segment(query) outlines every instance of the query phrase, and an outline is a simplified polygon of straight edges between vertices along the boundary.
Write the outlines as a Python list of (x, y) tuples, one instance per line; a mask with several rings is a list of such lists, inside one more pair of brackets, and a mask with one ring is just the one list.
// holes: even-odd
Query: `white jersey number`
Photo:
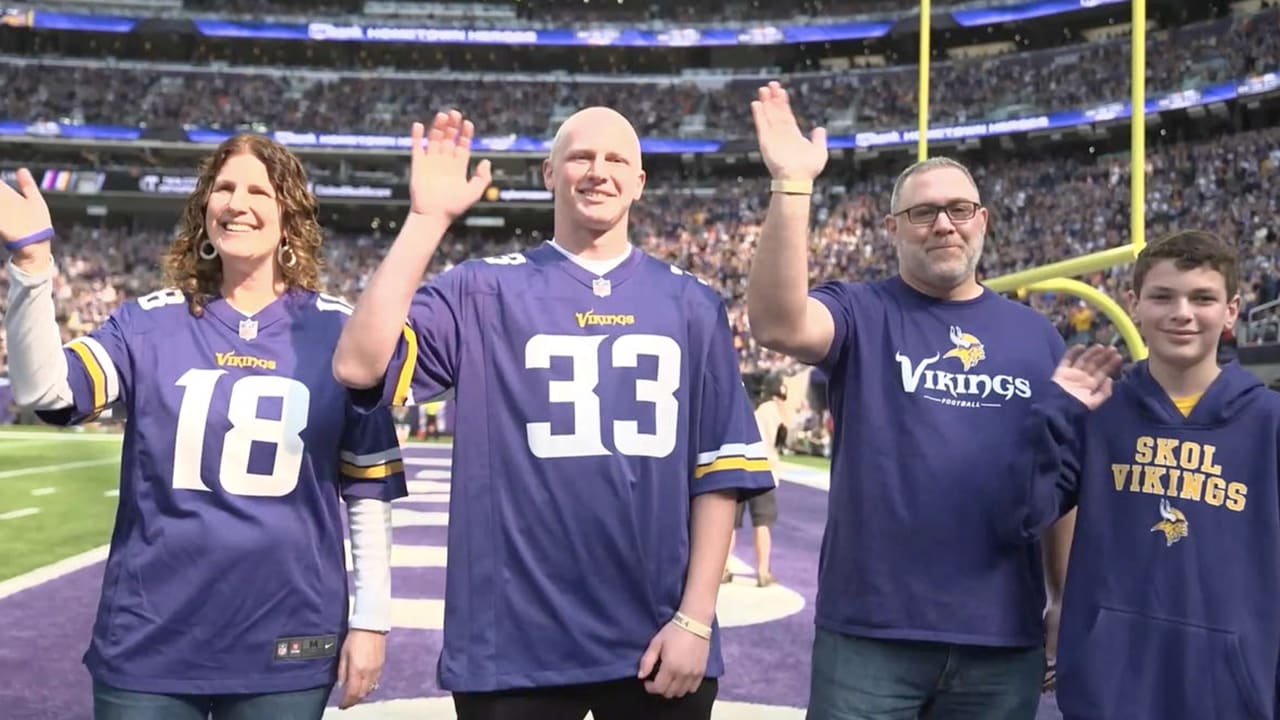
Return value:
[[(310, 396), (307, 386), (292, 378), (258, 375), (239, 378), (232, 386), (227, 415), (232, 427), (224, 436), (218, 478), (224, 491), (235, 495), (265, 497), (282, 497), (293, 491), (297, 484), (305, 446), (300, 434), (307, 426)], [(226, 371), (218, 369), (190, 369), (176, 383), (184, 392), (178, 419), (175, 447), (173, 485), (175, 489), (211, 491), (201, 476), (206, 427), (216, 384)], [(270, 474), (253, 473), (248, 470), (251, 446), (254, 442), (275, 445), (275, 460)], [(264, 398), (280, 398), (282, 414), (278, 420), (258, 417), (259, 401)]]
[[(525, 348), (525, 368), (530, 369), (550, 369), (553, 356), (570, 358), (572, 370), (570, 380), (549, 380), (549, 398), (552, 403), (572, 404), (574, 432), (553, 434), (550, 422), (533, 422), (526, 425), (529, 448), (535, 456), (542, 458), (584, 457), (610, 454), (603, 441), (600, 397), (595, 392), (600, 379), (599, 347), (609, 338), (605, 336), (567, 336), (542, 334), (530, 338)], [(636, 368), (641, 355), (657, 358), (656, 378), (636, 380), (635, 400), (654, 405), (655, 420), (654, 433), (641, 433), (637, 420), (615, 420), (612, 427), (615, 449), (621, 454), (630, 456), (665, 457), (675, 450), (679, 408), (675, 393), (680, 389), (681, 347), (670, 337), (646, 334), (621, 335), (613, 340), (610, 351), (611, 368)]]
[(180, 290), (170, 288), (153, 292), (149, 294), (139, 297), (137, 301), (139, 306), (143, 310), (151, 310), (166, 306), (185, 303), (186, 299)]
[(499, 265), (505, 265), (510, 266), (521, 265), (528, 261), (524, 253), (514, 252), (499, 256), (486, 257), (482, 259), (486, 264)]

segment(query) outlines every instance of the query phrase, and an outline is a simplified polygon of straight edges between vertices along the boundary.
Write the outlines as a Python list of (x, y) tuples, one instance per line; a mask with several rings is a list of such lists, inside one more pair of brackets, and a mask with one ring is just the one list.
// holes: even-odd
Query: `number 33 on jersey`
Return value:
[[(402, 341), (387, 370), (379, 398), (361, 397), (361, 402), (403, 403), (427, 401), (454, 387), (457, 407), (452, 480), (450, 542), (469, 562), (449, 564), (446, 584), (445, 639), (439, 675), (446, 690), (481, 691), (502, 688), (506, 678), (536, 677), (545, 685), (611, 680), (632, 674), (651, 637), (679, 605), (687, 570), (691, 496), (714, 491), (758, 492), (774, 486), (741, 376), (722, 299), (703, 283), (637, 250), (600, 278), (577, 265), (550, 243), (524, 253), (467, 262), (439, 277), (416, 295)], [(716, 677), (722, 667), (716, 633), (707, 674)]]
[(540, 460), (602, 457), (643, 458), (690, 464), (687, 470), (700, 476), (732, 466), (746, 468), (759, 440), (738, 369), (727, 319), (719, 297), (700, 281), (637, 250), (604, 278), (597, 278), (546, 244), (532, 251), (468, 262), (439, 278), (415, 297), (410, 319), (381, 389), (383, 404), (425, 402), (455, 387), (458, 400), (457, 441), (470, 441), (469, 418), (488, 429), (474, 436)]

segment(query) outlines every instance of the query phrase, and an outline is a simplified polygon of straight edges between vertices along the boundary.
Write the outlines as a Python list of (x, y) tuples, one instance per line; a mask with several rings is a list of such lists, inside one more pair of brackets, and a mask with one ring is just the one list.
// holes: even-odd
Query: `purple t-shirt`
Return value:
[(1044, 582), (1039, 545), (1004, 545), (997, 539), (995, 511), (1013, 479), (1006, 476), (1015, 440), (1033, 403), (1042, 398), (1065, 344), (1045, 317), (990, 290), (970, 301), (948, 302), (925, 296), (896, 277), (872, 283), (829, 282), (811, 291), (833, 314), (835, 333), (830, 352), (819, 365), (829, 378), (828, 394), (835, 425), (828, 519), (821, 552), (815, 622), (825, 629), (860, 636), (994, 646), (1033, 646), (1043, 641)]

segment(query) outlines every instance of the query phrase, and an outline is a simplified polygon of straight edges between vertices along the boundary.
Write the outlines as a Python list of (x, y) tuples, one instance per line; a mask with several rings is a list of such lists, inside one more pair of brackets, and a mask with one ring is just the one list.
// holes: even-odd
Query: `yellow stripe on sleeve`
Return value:
[(741, 470), (751, 472), (770, 472), (772, 468), (768, 459), (752, 459), (741, 456), (733, 457), (721, 457), (708, 464), (699, 466), (695, 469), (694, 476), (695, 480), (711, 473), (732, 470)]
[(399, 460), (367, 467), (360, 467), (344, 461), (340, 465), (340, 471), (343, 476), (354, 479), (363, 480), (383, 480), (390, 476), (403, 472), (403, 462)]
[(392, 406), (402, 406), (407, 403), (411, 387), (412, 376), (416, 368), (416, 360), (418, 352), (416, 334), (410, 326), (406, 324), (403, 329), (403, 334), (406, 344), (406, 352), (404, 361), (402, 365), (392, 399)]
[(106, 406), (106, 376), (97, 359), (88, 347), (79, 342), (72, 342), (68, 346), (77, 354), (89, 375), (93, 392), (93, 410), (100, 410)]

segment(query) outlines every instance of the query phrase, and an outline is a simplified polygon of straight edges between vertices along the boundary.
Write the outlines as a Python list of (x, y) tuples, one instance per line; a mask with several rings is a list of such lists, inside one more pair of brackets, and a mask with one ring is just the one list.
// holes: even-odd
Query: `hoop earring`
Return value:
[(216, 246), (207, 238), (198, 245), (197, 252), (199, 258), (208, 261), (212, 260), (219, 256)]
[(297, 265), (297, 257), (286, 239), (282, 241), (277, 250), (277, 258), (283, 268), (292, 268)]

